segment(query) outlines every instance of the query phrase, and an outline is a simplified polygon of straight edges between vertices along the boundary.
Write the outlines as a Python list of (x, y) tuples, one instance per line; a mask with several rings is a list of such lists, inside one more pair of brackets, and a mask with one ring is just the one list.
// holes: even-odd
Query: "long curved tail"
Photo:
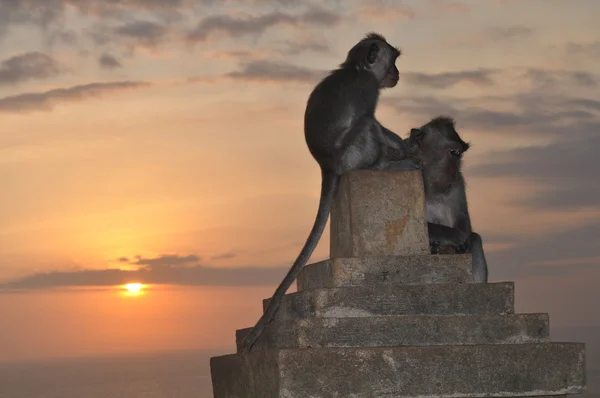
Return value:
[(303, 248), (287, 274), (276, 290), (267, 308), (255, 326), (245, 338), (241, 344), (240, 352), (245, 353), (249, 351), (262, 333), (265, 327), (272, 319), (278, 310), (283, 297), (291, 285), (297, 278), (302, 268), (308, 261), (319, 241), (325, 228), (333, 203), (339, 182), (340, 177), (334, 173), (322, 172), (322, 181), (320, 198), (316, 218), (310, 233)]

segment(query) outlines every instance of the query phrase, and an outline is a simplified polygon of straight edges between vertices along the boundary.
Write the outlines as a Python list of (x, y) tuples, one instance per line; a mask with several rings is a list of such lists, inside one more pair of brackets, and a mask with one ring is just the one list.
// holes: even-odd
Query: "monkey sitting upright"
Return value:
[(466, 196), (465, 183), (461, 169), (461, 162), (463, 154), (468, 150), (470, 145), (462, 140), (456, 131), (454, 120), (448, 117), (440, 116), (433, 119), (420, 128), (411, 129), (410, 136), (405, 140), (410, 157), (416, 159), (422, 170), (426, 201), (426, 209), (429, 237), (432, 254), (472, 253), (472, 271), (474, 282), (487, 284), (488, 276), (487, 264), (480, 235), (472, 231)]
[[(349, 50), (345, 61), (318, 84), (310, 95), (306, 107), (304, 119), (305, 138), (309, 151), (321, 169), (321, 193), (316, 218), (312, 229), (303, 248), (290, 270), (276, 290), (267, 308), (255, 326), (241, 343), (240, 352), (245, 353), (249, 351), (278, 310), (282, 298), (312, 254), (319, 241), (328, 219), (341, 176), (347, 172), (359, 169), (391, 169), (397, 164), (404, 168), (407, 162), (404, 140), (383, 126), (374, 118), (380, 89), (395, 87), (399, 79), (399, 72), (395, 65), (396, 60), (401, 54), (400, 50), (390, 45), (382, 35), (370, 33)], [(388, 156), (392, 151), (400, 156), (393, 159)]]

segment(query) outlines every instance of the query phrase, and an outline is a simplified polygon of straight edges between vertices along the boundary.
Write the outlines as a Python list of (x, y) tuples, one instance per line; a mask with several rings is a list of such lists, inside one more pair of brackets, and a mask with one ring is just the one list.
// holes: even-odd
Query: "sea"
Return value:
[[(228, 352), (196, 351), (174, 352), (99, 358), (84, 358), (52, 360), (33, 362), (0, 362), (0, 398), (213, 398), (209, 365), (210, 356), (226, 354)], [(588, 368), (588, 393), (577, 397), (586, 398), (600, 398), (600, 372), (597, 366), (599, 358), (593, 358), (593, 366)]]

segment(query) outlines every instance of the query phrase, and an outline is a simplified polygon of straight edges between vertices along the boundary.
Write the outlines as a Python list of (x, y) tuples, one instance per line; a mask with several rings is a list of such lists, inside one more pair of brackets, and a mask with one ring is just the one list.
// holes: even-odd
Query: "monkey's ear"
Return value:
[(372, 43), (370, 47), (369, 51), (367, 55), (367, 61), (369, 64), (373, 64), (376, 61), (378, 52), (379, 52), (379, 47), (377, 43)]
[(422, 140), (424, 135), (424, 131), (420, 129), (416, 128), (411, 128), (410, 134), (410, 138), (414, 140)]
[(416, 142), (419, 147), (422, 145), (425, 133), (423, 130), (416, 128), (412, 128), (410, 132), (410, 137), (409, 135), (411, 141)]

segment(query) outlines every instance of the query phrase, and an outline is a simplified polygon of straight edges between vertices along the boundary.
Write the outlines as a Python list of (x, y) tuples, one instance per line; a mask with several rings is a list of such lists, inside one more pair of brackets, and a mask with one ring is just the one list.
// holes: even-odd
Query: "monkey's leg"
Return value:
[(482, 240), (479, 234), (474, 232), (470, 234), (470, 244), (472, 256), (472, 271), (473, 279), (475, 283), (488, 283), (488, 273), (487, 262), (484, 253), (483, 247)]
[(381, 129), (379, 124), (373, 117), (363, 117), (355, 123), (353, 127), (348, 131), (340, 141), (336, 159), (336, 174), (341, 175), (352, 170), (365, 169), (376, 169), (381, 158), (381, 147), (379, 137), (381, 134)]
[(439, 224), (433, 223), (428, 222), (428, 228), (429, 240), (439, 246), (448, 245), (454, 246), (458, 248), (470, 237), (458, 229)]

